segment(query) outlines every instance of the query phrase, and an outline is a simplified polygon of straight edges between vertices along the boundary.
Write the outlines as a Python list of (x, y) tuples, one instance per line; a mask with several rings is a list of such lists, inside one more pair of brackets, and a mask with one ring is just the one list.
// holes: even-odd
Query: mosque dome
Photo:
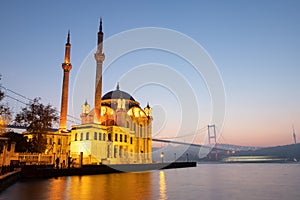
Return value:
[(108, 92), (102, 97), (102, 103), (100, 103), (104, 106), (107, 106), (111, 108), (116, 109), (117, 105), (118, 98), (119, 99), (124, 99), (126, 102), (127, 108), (129, 109), (133, 107), (139, 107), (139, 103), (135, 101), (135, 99), (129, 94), (128, 93), (121, 90), (120, 91), (119, 84), (117, 84), (117, 86), (115, 90)]
[(117, 88), (116, 90), (112, 91), (109, 92), (105, 94), (102, 98), (102, 100), (117, 99), (123, 99), (135, 101), (135, 100), (131, 95), (126, 92), (122, 91)]

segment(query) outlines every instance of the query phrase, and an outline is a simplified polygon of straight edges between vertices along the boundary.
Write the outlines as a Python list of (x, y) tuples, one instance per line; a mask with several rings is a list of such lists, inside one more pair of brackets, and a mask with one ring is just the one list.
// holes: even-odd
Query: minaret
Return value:
[(144, 110), (146, 114), (149, 118), (152, 118), (152, 109), (149, 105), (149, 102), (147, 102), (147, 105), (144, 109)]
[(67, 42), (65, 45), (65, 54), (64, 63), (62, 63), (63, 75), (63, 81), (62, 90), (61, 103), (60, 122), (60, 123), (59, 127), (60, 131), (66, 131), (67, 129), (66, 121), (67, 121), (68, 100), (68, 95), (69, 81), (69, 77), (70, 71), (72, 68), (72, 66), (70, 62), (70, 53), (71, 49), (70, 38), (70, 30), (68, 33)]
[(82, 106), (82, 112), (80, 116), (82, 121), (80, 122), (83, 124), (90, 123), (89, 120), (88, 115), (90, 111), (90, 106), (87, 101), (87, 99), (84, 104)]
[(94, 122), (96, 123), (100, 123), (100, 114), (101, 108), (102, 88), (102, 65), (105, 58), (103, 51), (103, 35), (104, 35), (102, 31), (102, 18), (100, 18), (100, 23), (98, 35), (97, 50), (95, 54), (94, 55), (96, 62), (96, 73), (95, 86), (94, 113)]

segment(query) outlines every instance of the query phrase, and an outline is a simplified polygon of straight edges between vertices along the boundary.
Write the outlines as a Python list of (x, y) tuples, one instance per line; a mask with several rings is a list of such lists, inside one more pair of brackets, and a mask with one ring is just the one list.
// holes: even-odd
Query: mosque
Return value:
[[(94, 107), (92, 110), (87, 101), (82, 105), (81, 124), (72, 126), (70, 132), (66, 129), (68, 102), (69, 76), (72, 65), (70, 61), (71, 44), (70, 43), (70, 33), (68, 33), (67, 42), (65, 46), (65, 59), (62, 65), (63, 73), (63, 78), (61, 102), (60, 124), (58, 132), (51, 134), (47, 136), (48, 146), (46, 151), (54, 153), (67, 153), (73, 158), (80, 157), (82, 164), (131, 164), (152, 163), (152, 110), (148, 103), (144, 110), (138, 101), (135, 100), (131, 95), (126, 92), (121, 90), (118, 83), (115, 90), (108, 92), (102, 96), (102, 67), (105, 57), (103, 50), (103, 39), (104, 35), (102, 29), (102, 20), (101, 18), (98, 36), (97, 49), (94, 55), (96, 62), (96, 71), (94, 103)], [(55, 148), (50, 149), (52, 144), (52, 148), (55, 143)], [(50, 139), (58, 142), (49, 141)]]

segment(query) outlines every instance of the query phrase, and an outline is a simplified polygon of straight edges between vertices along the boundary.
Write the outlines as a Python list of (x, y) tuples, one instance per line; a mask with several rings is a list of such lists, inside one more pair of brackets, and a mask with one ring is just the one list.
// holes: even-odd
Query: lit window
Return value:
[(89, 132), (87, 132), (86, 135), (86, 140), (89, 140)]

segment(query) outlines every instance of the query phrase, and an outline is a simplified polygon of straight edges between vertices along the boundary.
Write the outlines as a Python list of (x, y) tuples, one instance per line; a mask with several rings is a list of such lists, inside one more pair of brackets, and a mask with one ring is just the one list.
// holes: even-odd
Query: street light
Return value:
[(174, 153), (175, 158), (174, 162), (176, 162), (176, 153)]
[(165, 153), (161, 152), (160, 156), (162, 160), (162, 164), (163, 162), (164, 154)]

